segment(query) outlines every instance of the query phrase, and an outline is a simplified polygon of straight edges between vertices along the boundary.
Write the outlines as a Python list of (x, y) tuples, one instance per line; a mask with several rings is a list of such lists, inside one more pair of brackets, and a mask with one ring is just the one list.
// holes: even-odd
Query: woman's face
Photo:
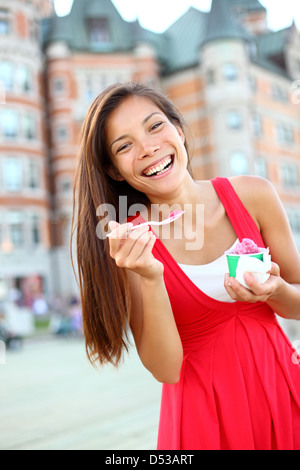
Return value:
[(178, 187), (181, 183), (187, 169), (187, 156), (184, 144), (184, 134), (179, 125), (173, 125), (159, 107), (149, 99), (142, 97), (129, 97), (121, 103), (111, 115), (107, 123), (107, 143), (113, 165), (110, 170), (110, 174), (114, 179), (127, 181), (131, 186), (147, 195), (149, 199), (154, 196), (165, 195)]

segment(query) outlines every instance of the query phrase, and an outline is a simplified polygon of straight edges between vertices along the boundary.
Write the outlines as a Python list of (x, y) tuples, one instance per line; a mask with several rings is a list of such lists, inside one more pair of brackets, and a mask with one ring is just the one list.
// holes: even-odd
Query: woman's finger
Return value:
[(109, 239), (110, 251), (110, 255), (114, 258), (119, 249), (122, 244), (121, 241), (126, 237), (133, 225), (132, 223), (122, 224), (117, 224), (117, 222), (110, 222), (108, 227), (112, 228), (112, 232), (110, 234)]
[(121, 238), (128, 232), (132, 229), (133, 225), (134, 224), (130, 223), (120, 224), (114, 221), (110, 221), (108, 225), (111, 232), (107, 235), (109, 239), (116, 239)]
[(115, 258), (118, 265), (127, 265), (125, 266), (133, 265), (136, 261), (141, 255), (150, 237), (149, 227), (142, 227), (144, 228), (134, 230), (134, 231), (128, 233), (126, 238), (120, 246)]
[[(266, 290), (263, 284), (259, 284), (254, 280), (255, 284), (255, 288), (252, 284), (252, 289), (247, 289), (243, 286), (234, 278), (229, 278), (229, 274), (226, 274), (224, 280), (224, 286), (226, 290), (232, 299), (239, 301), (254, 303), (259, 301), (262, 302), (266, 301), (271, 294), (270, 287)], [(248, 281), (247, 283), (250, 287), (250, 282)]]

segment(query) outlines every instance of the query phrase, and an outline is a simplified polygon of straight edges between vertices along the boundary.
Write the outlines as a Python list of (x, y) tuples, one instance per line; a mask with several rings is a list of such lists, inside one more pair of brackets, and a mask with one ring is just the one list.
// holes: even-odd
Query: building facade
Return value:
[(196, 180), (238, 174), (262, 175), (274, 184), (287, 211), (296, 241), (300, 249), (300, 83), (300, 36), (295, 25), (275, 33), (268, 30), (266, 9), (256, 0), (213, 0), (210, 13), (191, 8), (162, 35), (142, 29), (138, 21), (125, 22), (110, 0), (74, 0), (70, 14), (64, 17), (55, 16), (51, 1), (0, 0), (0, 219), (1, 235), (0, 276), (26, 293), (32, 284), (48, 293), (72, 294), (77, 290), (70, 262), (69, 247), (69, 232), (72, 209), (72, 191), (79, 134), (82, 122), (92, 100), (110, 83), (137, 80), (162, 88), (181, 111), (187, 124), (193, 174)]
[(53, 14), (53, 6), (49, 0), (18, 1), (0, 1), (0, 168), (0, 277), (7, 282), (9, 287), (13, 287), (21, 291), (28, 305), (39, 291), (51, 289), (51, 260), (50, 185), (47, 144), (47, 122), (45, 113), (44, 74), (44, 56), (41, 46), (40, 26), (41, 16)]

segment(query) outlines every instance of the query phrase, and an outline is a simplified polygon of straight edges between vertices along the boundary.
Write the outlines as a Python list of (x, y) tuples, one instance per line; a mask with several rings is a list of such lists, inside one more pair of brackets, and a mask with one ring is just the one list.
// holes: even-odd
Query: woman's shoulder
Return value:
[(262, 177), (249, 175), (241, 175), (239, 176), (235, 176), (228, 178), (235, 191), (241, 199), (253, 204), (261, 203), (265, 199), (267, 200), (276, 196), (276, 192), (272, 183), (266, 179)]
[[(244, 205), (252, 214), (256, 214), (257, 210), (261, 208), (262, 204), (261, 204), (263, 200), (265, 204), (272, 203), (276, 198), (278, 199), (276, 191), (272, 183), (268, 180), (262, 177), (250, 175), (240, 175), (236, 176), (232, 176), (227, 178), (241, 201)], [(195, 181), (199, 184), (205, 185), (207, 191), (211, 185), (211, 180), (204, 180), (202, 181)], [(208, 194), (213, 194), (213, 192)]]
[(261, 227), (263, 221), (267, 221), (280, 207), (281, 204), (277, 193), (272, 183), (268, 180), (262, 177), (249, 175), (242, 175), (228, 178), (238, 196), (258, 225)]

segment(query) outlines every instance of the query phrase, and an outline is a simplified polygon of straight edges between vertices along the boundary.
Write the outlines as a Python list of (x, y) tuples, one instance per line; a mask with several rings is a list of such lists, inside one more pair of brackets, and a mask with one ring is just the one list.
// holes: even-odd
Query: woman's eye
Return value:
[(158, 122), (156, 123), (152, 126), (150, 130), (155, 130), (160, 127), (163, 123), (164, 122)]
[(129, 144), (123, 144), (122, 146), (118, 148), (117, 153), (124, 150), (129, 147)]

